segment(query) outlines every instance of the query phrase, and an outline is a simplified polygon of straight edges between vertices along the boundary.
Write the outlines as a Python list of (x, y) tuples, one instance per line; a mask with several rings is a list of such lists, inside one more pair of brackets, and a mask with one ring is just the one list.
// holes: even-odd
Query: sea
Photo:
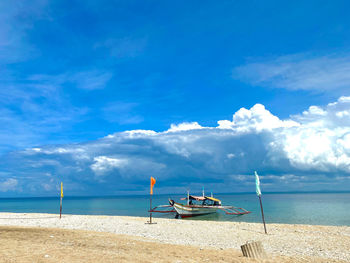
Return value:
[[(265, 218), (266, 223), (306, 224), (321, 225), (350, 226), (350, 193), (270, 193), (262, 195), (262, 201)], [(115, 196), (71, 197), (68, 196), (63, 198), (63, 214), (98, 215), (116, 215), (145, 217), (149, 216), (148, 210), (150, 205), (150, 195), (137, 195), (135, 196)], [(219, 221), (246, 222), (262, 222), (260, 203), (257, 196), (253, 193), (245, 193), (241, 194), (218, 194), (213, 197), (221, 199), (223, 205), (232, 205), (238, 207), (242, 207), (252, 212), (249, 214), (238, 216), (226, 215), (222, 210), (215, 214), (195, 217), (187, 219), (175, 219), (175, 214), (163, 214), (153, 213), (153, 217), (170, 218), (177, 220), (196, 220)], [(0, 198), (0, 212), (31, 213), (59, 213), (59, 197), (37, 197), (33, 198)], [(184, 202), (179, 199), (185, 195), (153, 195), (152, 202), (153, 206), (168, 204), (168, 197), (178, 202)]]

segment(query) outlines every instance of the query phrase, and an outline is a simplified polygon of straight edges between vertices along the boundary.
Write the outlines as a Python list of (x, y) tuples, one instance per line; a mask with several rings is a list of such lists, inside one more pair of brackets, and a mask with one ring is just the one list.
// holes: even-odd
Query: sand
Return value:
[[(132, 237), (108, 233), (77, 230), (67, 230), (48, 228), (0, 227), (0, 249), (1, 253), (0, 262), (179, 262), (257, 262), (243, 257), (239, 252), (233, 249), (222, 250), (210, 249), (202, 249), (193, 246), (173, 245), (143, 241), (143, 238)], [(294, 262), (287, 258), (282, 258), (275, 257), (265, 262)]]
[[(91, 262), (102, 257), (106, 263), (119, 258), (118, 262), (209, 262), (215, 261), (222, 262), (259, 262), (243, 258), (240, 251), (240, 246), (248, 241), (261, 241), (269, 256), (264, 262), (350, 262), (350, 227), (273, 224), (267, 224), (268, 235), (264, 235), (263, 224), (238, 222), (218, 222), (193, 220), (155, 219), (156, 224), (144, 224), (149, 219), (137, 217), (105, 216), (64, 215), (60, 221), (58, 215), (44, 214), (0, 213), (0, 251), (8, 253), (1, 258), (2, 262), (38, 262), (56, 259), (59, 254), (64, 254), (66, 262), (90, 262), (84, 257), (91, 254)], [(158, 260), (152, 261), (152, 256)], [(28, 228), (17, 228), (19, 226)]]

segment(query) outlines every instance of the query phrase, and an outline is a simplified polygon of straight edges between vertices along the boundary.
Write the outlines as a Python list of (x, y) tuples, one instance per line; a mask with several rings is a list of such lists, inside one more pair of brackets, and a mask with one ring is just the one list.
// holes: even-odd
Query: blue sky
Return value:
[[(263, 176), (262, 185), (267, 191), (290, 190), (348, 190), (350, 186), (347, 135), (350, 130), (348, 97), (350, 93), (350, 20), (346, 12), (350, 7), (348, 1), (214, 1), (14, 1), (0, 2), (0, 126), (0, 152), (2, 156), (0, 167), (0, 196), (31, 195), (55, 195), (60, 180), (64, 180), (70, 192), (77, 195), (89, 193), (94, 186), (98, 194), (145, 193), (150, 175), (158, 176), (159, 192), (180, 191), (189, 188), (199, 191), (204, 183), (215, 191), (253, 191), (249, 174), (258, 169)], [(148, 130), (141, 132), (125, 131)]]

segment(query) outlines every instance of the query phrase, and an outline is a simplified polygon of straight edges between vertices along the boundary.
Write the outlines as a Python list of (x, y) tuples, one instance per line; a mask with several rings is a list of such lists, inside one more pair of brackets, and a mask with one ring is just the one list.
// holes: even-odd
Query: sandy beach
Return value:
[[(145, 224), (148, 219), (139, 217), (107, 216), (64, 215), (60, 221), (58, 215), (48, 214), (0, 213), (0, 249), (2, 253), (1, 262), (54, 262), (61, 258), (61, 262), (93, 262), (102, 257), (104, 262), (114, 262), (117, 258), (119, 262), (210, 262), (214, 261), (225, 262), (350, 262), (350, 227), (342, 226), (319, 226), (301, 225), (267, 224), (268, 235), (264, 234), (263, 225), (257, 223), (200, 221), (167, 219), (159, 218), (155, 219), (156, 224)], [(268, 255), (267, 260), (255, 260), (243, 258), (240, 251), (240, 246), (248, 241), (261, 241)]]

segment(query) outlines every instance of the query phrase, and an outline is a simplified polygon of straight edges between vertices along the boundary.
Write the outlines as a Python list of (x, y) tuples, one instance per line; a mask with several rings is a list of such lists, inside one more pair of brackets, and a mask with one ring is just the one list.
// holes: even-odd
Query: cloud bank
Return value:
[(256, 169), (262, 176), (262, 186), (264, 191), (319, 190), (348, 190), (350, 185), (350, 97), (340, 97), (337, 101), (324, 106), (311, 106), (303, 112), (283, 120), (274, 115), (261, 104), (257, 104), (250, 109), (242, 108), (234, 114), (232, 120), (219, 120), (217, 127), (203, 127), (198, 122), (174, 124), (166, 131), (160, 132), (149, 130), (135, 130), (116, 133), (92, 142), (55, 146), (47, 146), (8, 153), (2, 157), (0, 177), (0, 192), (27, 195), (55, 195), (60, 181), (65, 181), (66, 194), (104, 194), (147, 193), (150, 176), (157, 177), (157, 193), (182, 192), (189, 188), (193, 191), (200, 191), (203, 185), (209, 190), (217, 192), (235, 192), (254, 191), (254, 180), (253, 173)]

